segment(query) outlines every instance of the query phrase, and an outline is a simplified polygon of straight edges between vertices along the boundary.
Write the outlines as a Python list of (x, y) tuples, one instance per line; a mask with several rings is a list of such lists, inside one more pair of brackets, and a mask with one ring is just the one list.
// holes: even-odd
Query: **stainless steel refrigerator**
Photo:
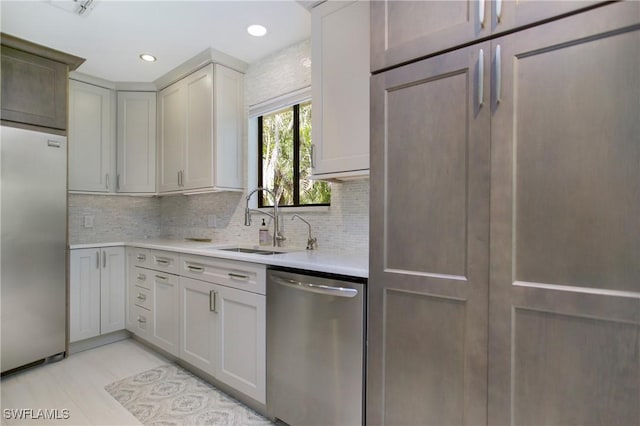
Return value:
[(1, 373), (64, 353), (66, 346), (66, 304), (67, 184), (67, 142), (65, 137), (51, 134), (2, 126), (0, 144), (0, 217), (1, 239), (0, 249), (1, 347)]

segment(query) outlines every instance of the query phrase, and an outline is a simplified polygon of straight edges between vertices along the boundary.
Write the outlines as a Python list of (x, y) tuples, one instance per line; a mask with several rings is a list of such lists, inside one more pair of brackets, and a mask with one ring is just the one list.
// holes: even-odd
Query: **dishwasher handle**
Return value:
[(358, 290), (353, 288), (337, 287), (303, 282), (291, 279), (287, 279), (274, 275), (269, 276), (275, 283), (298, 290), (314, 293), (334, 296), (350, 298), (357, 296)]

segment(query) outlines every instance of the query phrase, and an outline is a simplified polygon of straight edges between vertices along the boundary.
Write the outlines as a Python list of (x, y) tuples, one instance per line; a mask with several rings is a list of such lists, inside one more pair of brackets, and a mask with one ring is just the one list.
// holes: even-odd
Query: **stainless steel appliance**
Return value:
[(308, 275), (285, 269), (271, 268), (267, 276), (267, 409), (272, 416), (293, 426), (298, 425), (348, 426), (364, 424), (363, 412), (365, 307), (365, 280), (321, 274)]
[(66, 347), (66, 260), (67, 214), (67, 143), (65, 137), (51, 134), (2, 126), (0, 136), (0, 217), (1, 239), (0, 249), (1, 333), (1, 367), (2, 373), (64, 352)]

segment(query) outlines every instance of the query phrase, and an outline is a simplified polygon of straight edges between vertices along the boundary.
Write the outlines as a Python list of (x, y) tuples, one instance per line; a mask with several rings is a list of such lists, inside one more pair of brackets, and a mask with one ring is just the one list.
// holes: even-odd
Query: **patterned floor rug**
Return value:
[(273, 425), (270, 421), (182, 368), (174, 364), (167, 364), (107, 385), (104, 389), (111, 395), (143, 424), (147, 426), (172, 425), (201, 425), (234, 426)]

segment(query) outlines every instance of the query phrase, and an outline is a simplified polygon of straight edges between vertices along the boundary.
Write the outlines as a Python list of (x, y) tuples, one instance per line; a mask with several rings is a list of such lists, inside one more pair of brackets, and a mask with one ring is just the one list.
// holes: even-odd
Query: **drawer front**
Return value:
[(139, 267), (135, 267), (130, 269), (130, 287), (141, 287), (150, 291), (152, 282), (153, 271), (151, 270)]
[(150, 262), (148, 267), (152, 269), (169, 273), (174, 274), (179, 274), (179, 260), (180, 256), (179, 253), (165, 251), (151, 250), (149, 251), (150, 257)]
[(145, 249), (138, 248), (132, 247), (134, 248), (128, 248), (130, 266), (149, 267), (150, 263), (150, 257), (149, 250)]
[(152, 291), (146, 288), (140, 287), (135, 285), (130, 287), (130, 300), (137, 306), (141, 307), (150, 311), (153, 304), (152, 301)]
[(131, 307), (131, 316), (132, 332), (141, 336), (147, 337), (150, 333), (152, 326), (152, 316), (151, 311), (147, 310), (136, 305)]
[(183, 276), (256, 293), (265, 295), (266, 269), (266, 265), (217, 259), (203, 256), (182, 255), (181, 260), (182, 269), (179, 273)]

